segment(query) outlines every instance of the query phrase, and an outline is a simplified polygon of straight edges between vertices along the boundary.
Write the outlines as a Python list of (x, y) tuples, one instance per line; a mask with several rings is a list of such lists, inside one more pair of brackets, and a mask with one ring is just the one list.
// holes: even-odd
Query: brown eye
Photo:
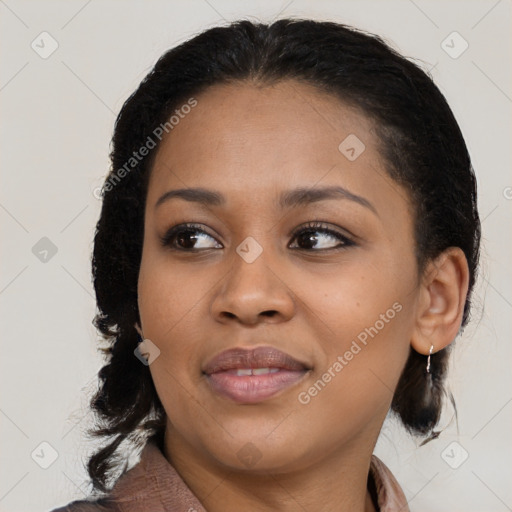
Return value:
[(311, 250), (320, 251), (334, 249), (342, 249), (356, 244), (346, 236), (335, 230), (325, 227), (322, 223), (312, 222), (301, 228), (294, 233), (293, 239), (297, 239), (298, 244), (292, 249)]
[[(217, 242), (214, 238), (205, 231), (198, 225), (188, 224), (184, 224), (172, 227), (161, 239), (162, 246), (166, 246), (177, 250), (190, 251), (203, 249), (222, 248), (222, 245)], [(214, 241), (210, 243), (208, 240)]]

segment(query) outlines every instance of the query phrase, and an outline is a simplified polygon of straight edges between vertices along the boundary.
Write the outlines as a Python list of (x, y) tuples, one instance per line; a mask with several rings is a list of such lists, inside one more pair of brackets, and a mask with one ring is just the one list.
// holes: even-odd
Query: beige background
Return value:
[[(116, 113), (162, 52), (205, 28), (244, 16), (264, 20), (287, 16), (303, 16), (348, 23), (382, 35), (404, 54), (419, 59), (434, 77), (452, 107), (465, 135), (479, 180), (479, 204), (483, 225), (482, 271), (476, 296), (473, 321), (455, 347), (450, 383), (459, 411), (459, 433), (448, 409), (442, 423), (449, 426), (439, 439), (421, 448), (392, 421), (386, 423), (375, 452), (388, 464), (401, 484), (414, 512), (497, 512), (512, 510), (511, 469), (512, 378), (511, 374), (512, 254), (511, 97), (511, 1), (454, 1), (412, 0), (378, 1), (239, 1), (215, 0), (161, 1), (38, 1), (0, 0), (0, 99), (2, 108), (0, 218), (2, 229), (0, 292), (2, 354), (0, 372), (0, 510), (14, 512), (46, 510), (83, 496), (87, 489), (86, 474), (80, 462), (91, 448), (81, 435), (89, 420), (85, 410), (101, 361), (96, 351), (96, 334), (91, 322), (95, 309), (89, 265), (93, 231), (101, 206), (93, 193), (108, 171), (109, 144)], [(53, 449), (58, 457), (46, 470), (39, 466), (50, 464)], [(453, 58), (466, 44), (466, 52)]]

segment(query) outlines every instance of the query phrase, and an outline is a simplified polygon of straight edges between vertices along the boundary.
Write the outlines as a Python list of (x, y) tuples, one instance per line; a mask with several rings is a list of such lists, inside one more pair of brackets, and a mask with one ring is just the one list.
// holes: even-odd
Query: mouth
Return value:
[(301, 381), (311, 368), (291, 356), (272, 347), (261, 346), (251, 350), (239, 348), (231, 349), (223, 352), (211, 360), (202, 371), (214, 392), (228, 398), (237, 403), (251, 404), (260, 402), (270, 398)]

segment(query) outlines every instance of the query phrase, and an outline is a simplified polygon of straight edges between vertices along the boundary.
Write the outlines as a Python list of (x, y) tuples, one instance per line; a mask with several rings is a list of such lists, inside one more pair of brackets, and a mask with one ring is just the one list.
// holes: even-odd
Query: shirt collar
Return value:
[[(139, 512), (143, 511), (160, 512), (207, 512), (192, 491), (165, 457), (160, 448), (154, 440), (149, 440), (142, 452), (139, 463), (119, 478), (110, 494), (111, 499), (117, 504), (122, 512)], [(391, 472), (379, 458), (372, 454), (370, 468), (369, 485), (374, 485), (378, 500), (379, 512), (410, 512), (406, 499), (400, 486)]]

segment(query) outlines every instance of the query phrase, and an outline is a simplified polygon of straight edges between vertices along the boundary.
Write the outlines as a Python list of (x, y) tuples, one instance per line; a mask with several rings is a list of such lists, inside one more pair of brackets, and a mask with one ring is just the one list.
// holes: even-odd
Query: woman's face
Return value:
[[(145, 233), (138, 289), (142, 332), (161, 351), (149, 368), (168, 419), (167, 436), (205, 461), (240, 469), (288, 471), (308, 466), (338, 453), (367, 445), (370, 454), (408, 355), (418, 304), (419, 289), (414, 247), (412, 214), (406, 191), (388, 176), (370, 120), (340, 101), (305, 84), (290, 81), (271, 86), (256, 86), (248, 83), (214, 86), (195, 98), (198, 105), (183, 110), (159, 148), (150, 178), (145, 214)], [(255, 352), (271, 359), (228, 358), (228, 364), (241, 370), (209, 365), (213, 358), (230, 349), (250, 350), (258, 347), (275, 348), (299, 363), (287, 369), (281, 360), (261, 349)], [(163, 197), (171, 191), (200, 188), (222, 197), (217, 201), (197, 200), (198, 195)], [(188, 231), (186, 226), (162, 243), (171, 227), (194, 223)], [(275, 368), (250, 373), (255, 368)]]

